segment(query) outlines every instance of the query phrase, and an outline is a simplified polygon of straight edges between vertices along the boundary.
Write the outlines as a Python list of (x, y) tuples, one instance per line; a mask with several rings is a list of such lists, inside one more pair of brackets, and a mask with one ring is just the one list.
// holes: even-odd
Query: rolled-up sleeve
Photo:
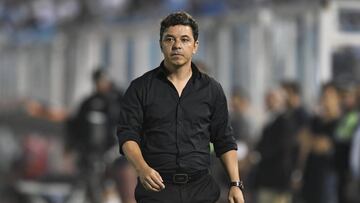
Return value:
[(216, 83), (214, 90), (215, 99), (214, 106), (212, 111), (211, 124), (211, 135), (210, 139), (214, 146), (216, 156), (220, 157), (224, 153), (231, 150), (237, 150), (237, 145), (234, 138), (232, 128), (229, 120), (229, 116), (226, 98), (223, 90), (220, 84)]
[(122, 150), (122, 145), (127, 141), (131, 140), (137, 142), (140, 146), (141, 140), (141, 135), (143, 119), (143, 111), (141, 99), (142, 97), (142, 88), (140, 84), (136, 80), (131, 83), (124, 96), (119, 121), (116, 132), (119, 144), (120, 154), (124, 154)]

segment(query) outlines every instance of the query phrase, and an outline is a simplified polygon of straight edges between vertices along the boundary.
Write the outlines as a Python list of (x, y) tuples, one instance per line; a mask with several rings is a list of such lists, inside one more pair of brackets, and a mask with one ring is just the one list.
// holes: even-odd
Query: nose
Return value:
[(173, 49), (180, 49), (181, 47), (181, 41), (179, 40), (175, 40), (173, 45), (172, 48)]

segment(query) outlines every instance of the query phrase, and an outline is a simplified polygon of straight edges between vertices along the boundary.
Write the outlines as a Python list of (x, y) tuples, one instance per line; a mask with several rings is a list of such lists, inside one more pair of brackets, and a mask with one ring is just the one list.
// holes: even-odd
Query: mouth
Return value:
[(178, 53), (172, 53), (171, 56), (184, 56), (182, 54)]

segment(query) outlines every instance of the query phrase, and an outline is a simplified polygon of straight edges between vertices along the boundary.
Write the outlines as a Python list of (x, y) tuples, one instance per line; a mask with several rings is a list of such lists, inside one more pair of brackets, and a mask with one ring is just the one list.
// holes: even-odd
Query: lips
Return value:
[(184, 56), (182, 54), (178, 53), (175, 53), (171, 54), (171, 56)]

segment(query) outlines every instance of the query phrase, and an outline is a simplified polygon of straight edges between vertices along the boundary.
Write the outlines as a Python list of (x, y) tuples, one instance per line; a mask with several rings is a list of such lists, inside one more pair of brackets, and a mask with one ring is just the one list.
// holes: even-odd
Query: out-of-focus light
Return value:
[(102, 1), (96, 0), (89, 0), (85, 3), (91, 15), (96, 18), (100, 18), (104, 19), (116, 17), (118, 15), (120, 15), (123, 10), (125, 10), (129, 2), (128, 0), (100, 0)]
[(273, 18), (273, 16), (271, 10), (267, 9), (262, 9), (260, 13), (260, 16), (259, 17), (262, 22), (267, 25), (271, 25)]
[(79, 14), (80, 10), (80, 6), (78, 1), (74, 0), (68, 0), (59, 2), (56, 8), (56, 14), (59, 21), (65, 21), (73, 19)]
[(128, 4), (129, 3), (128, 0), (104, 0), (100, 2), (100, 7), (101, 11), (100, 15), (103, 16), (116, 16), (120, 14), (121, 14), (122, 11), (124, 11)]
[(102, 0), (101, 3), (103, 7), (103, 8), (107, 9), (111, 9), (124, 7), (127, 3), (129, 1), (125, 0)]
[(55, 9), (53, 1), (49, 0), (37, 0), (33, 2), (32, 6), (34, 13), (35, 18), (38, 22), (40, 26), (45, 26), (45, 27), (54, 25), (56, 22), (56, 20)]

